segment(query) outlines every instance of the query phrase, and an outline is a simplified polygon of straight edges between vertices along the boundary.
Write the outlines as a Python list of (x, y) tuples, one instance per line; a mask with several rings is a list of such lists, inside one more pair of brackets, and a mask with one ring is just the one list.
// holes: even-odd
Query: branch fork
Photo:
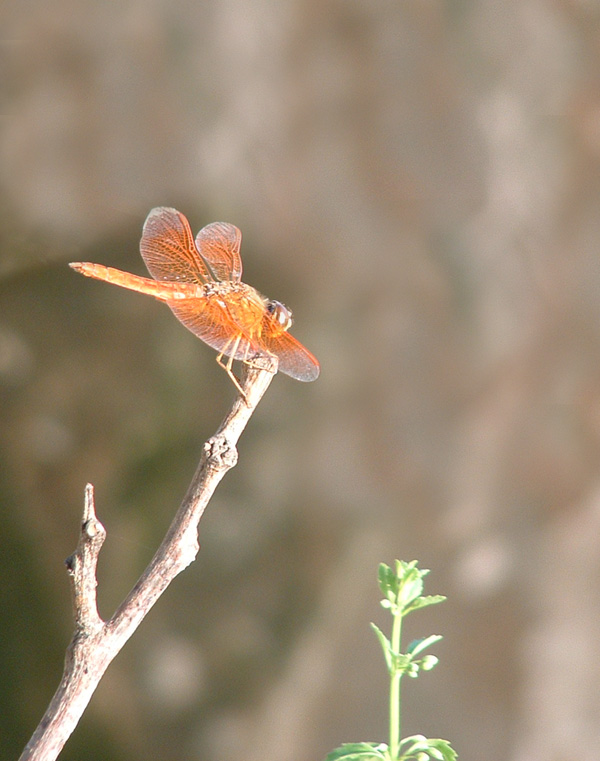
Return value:
[(107, 532), (96, 516), (92, 484), (86, 486), (81, 529), (77, 549), (65, 562), (71, 580), (75, 623), (74, 634), (66, 652), (64, 672), (58, 688), (45, 714), (18, 761), (54, 761), (77, 724), (106, 669), (174, 578), (195, 559), (198, 551), (198, 524), (211, 497), (224, 474), (237, 463), (237, 441), (277, 370), (277, 360), (266, 357), (249, 365), (243, 365), (242, 388), (231, 409), (214, 435), (205, 442), (199, 465), (185, 496), (164, 538), (151, 561), (127, 597), (108, 621), (103, 621), (98, 612), (96, 571), (98, 559)]

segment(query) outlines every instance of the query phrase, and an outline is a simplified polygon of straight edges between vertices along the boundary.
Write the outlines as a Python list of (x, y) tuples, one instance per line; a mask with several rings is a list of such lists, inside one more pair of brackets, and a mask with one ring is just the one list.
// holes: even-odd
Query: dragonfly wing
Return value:
[(230, 316), (228, 310), (215, 299), (200, 298), (166, 302), (179, 321), (210, 347), (230, 357), (235, 351), (234, 359), (244, 360), (264, 351), (253, 339), (251, 335), (238, 325)]
[(296, 339), (286, 331), (282, 330), (270, 317), (265, 316), (263, 323), (263, 328), (261, 336), (261, 344), (267, 351), (278, 358), (278, 370), (297, 380), (308, 382), (316, 380), (320, 372), (320, 366), (318, 360)]
[(150, 212), (144, 224), (140, 247), (141, 254), (151, 275), (157, 280), (202, 284), (214, 280), (197, 250), (189, 224), (185, 216), (173, 208), (157, 207)]
[(230, 315), (228, 309), (215, 298), (200, 298), (166, 302), (175, 315), (188, 329), (209, 346), (221, 353), (237, 360), (250, 361), (258, 356), (273, 355), (278, 358), (278, 370), (300, 381), (313, 381), (318, 377), (320, 370), (319, 362), (301, 343), (287, 332), (282, 330), (280, 325), (267, 314), (263, 320), (260, 339), (240, 326)]
[(232, 224), (221, 222), (214, 222), (202, 228), (196, 237), (196, 246), (201, 255), (208, 264), (210, 269), (217, 280), (239, 282), (242, 274), (242, 263), (240, 255), (241, 237), (241, 231)]

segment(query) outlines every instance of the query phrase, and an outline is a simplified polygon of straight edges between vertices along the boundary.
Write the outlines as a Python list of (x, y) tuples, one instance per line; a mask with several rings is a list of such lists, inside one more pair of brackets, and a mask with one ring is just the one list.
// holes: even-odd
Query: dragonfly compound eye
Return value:
[(269, 301), (267, 305), (267, 310), (274, 320), (279, 324), (283, 331), (287, 331), (292, 326), (293, 322), (292, 314), (291, 310), (281, 303), (277, 301)]

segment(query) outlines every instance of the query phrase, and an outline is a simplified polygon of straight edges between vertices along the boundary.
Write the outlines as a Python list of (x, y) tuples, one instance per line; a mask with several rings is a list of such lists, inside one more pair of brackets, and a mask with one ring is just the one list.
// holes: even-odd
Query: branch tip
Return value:
[(83, 517), (84, 523), (88, 523), (91, 520), (96, 518), (95, 508), (94, 493), (94, 488), (93, 484), (89, 483), (85, 486), (84, 506), (84, 510)]

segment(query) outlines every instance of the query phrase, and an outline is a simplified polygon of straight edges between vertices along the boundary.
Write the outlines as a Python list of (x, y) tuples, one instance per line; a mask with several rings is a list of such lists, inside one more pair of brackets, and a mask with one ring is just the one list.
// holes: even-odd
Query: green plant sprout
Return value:
[(456, 761), (457, 755), (447, 740), (427, 738), (421, 735), (414, 735), (401, 739), (401, 679), (405, 675), (416, 679), (420, 671), (430, 671), (439, 660), (435, 655), (422, 655), (425, 650), (442, 639), (441, 635), (433, 635), (410, 643), (405, 654), (400, 651), (403, 619), (411, 612), (444, 601), (445, 597), (441, 595), (423, 596), (424, 578), (430, 571), (417, 568), (417, 561), (407, 562), (396, 560), (395, 570), (383, 563), (379, 564), (378, 577), (379, 586), (384, 597), (381, 601), (382, 607), (390, 611), (393, 620), (390, 640), (375, 624), (371, 623), (381, 645), (390, 677), (389, 702), (389, 744), (368, 742), (346, 743), (328, 754), (325, 761), (431, 761)]

